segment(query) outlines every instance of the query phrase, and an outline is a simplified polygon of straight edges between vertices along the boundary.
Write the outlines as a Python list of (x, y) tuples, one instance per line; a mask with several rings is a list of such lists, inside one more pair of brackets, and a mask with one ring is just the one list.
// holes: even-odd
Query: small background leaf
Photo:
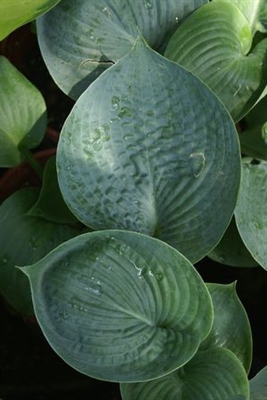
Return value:
[(239, 135), (241, 147), (241, 151), (243, 155), (250, 157), (267, 161), (267, 117), (266, 113), (267, 107), (267, 94), (250, 112), (245, 118), (244, 125), (245, 123), (245, 128)]
[(77, 230), (65, 225), (59, 225), (40, 218), (26, 216), (28, 211), (38, 199), (39, 191), (32, 188), (26, 188), (15, 193), (2, 203), (0, 210), (1, 235), (0, 240), (0, 291), (10, 304), (19, 312), (25, 315), (33, 315), (33, 310), (29, 282), (27, 278), (19, 269), (14, 267), (18, 265), (23, 265), (36, 262), (61, 243), (78, 234)]
[(241, 182), (237, 205), (235, 211), (235, 216), (238, 230), (243, 241), (255, 260), (265, 269), (267, 269), (267, 212), (266, 208), (267, 200), (267, 163), (263, 161), (258, 164), (251, 164), (245, 161), (244, 161), (242, 169)]
[(1, 0), (0, 5), (1, 24), (0, 25), (0, 40), (3, 40), (7, 36), (13, 31), (19, 27), (36, 18), (46, 12), (57, 4), (61, 0), (26, 0), (22, 1), (6, 0)]
[(258, 373), (254, 378), (250, 380), (250, 400), (266, 400), (267, 396), (267, 366), (258, 372)]
[(198, 351), (196, 355), (183, 367), (168, 375), (160, 379), (142, 383), (122, 383), (120, 386), (123, 400), (164, 400), (168, 399), (183, 400), (229, 400), (238, 396), (237, 399), (249, 400), (249, 394), (248, 381), (244, 370), (240, 362), (232, 352), (224, 348), (211, 348), (204, 351)]
[(208, 335), (213, 319), (212, 306), (209, 294), (204, 283), (192, 265), (177, 251), (164, 243), (150, 237), (127, 231), (102, 231), (81, 235), (60, 246), (36, 264), (22, 269), (30, 278), (36, 316), (47, 339), (55, 351), (74, 368), (83, 373), (99, 379), (114, 381), (137, 381), (151, 379), (167, 374), (187, 362), (195, 353), (200, 343)]
[(140, 31), (150, 46), (159, 50), (165, 47), (166, 42), (181, 21), (198, 7), (207, 2), (207, 0), (164, 0), (136, 0), (132, 2), (116, 0), (111, 1), (103, 0), (64, 0), (55, 8), (37, 21), (39, 43), (43, 57), (54, 80), (61, 89), (75, 99), (104, 71), (129, 51), (135, 42)]
[(46, 107), (45, 102), (40, 92), (4, 57), (0, 55), (0, 84), (1, 88), (0, 95), (0, 118), (1, 122), (0, 135), (1, 142), (0, 163), (1, 167), (11, 167), (19, 164), (23, 159), (23, 149), (30, 149), (35, 147), (42, 141), (46, 128), (47, 121), (46, 112)]
[(248, 21), (241, 11), (234, 5), (228, 2), (212, 2), (195, 11), (176, 31), (169, 43), (165, 52), (165, 56), (183, 66), (204, 81), (208, 86), (221, 100), (232, 116), (234, 120), (238, 121), (245, 116), (258, 100), (267, 83), (267, 38), (260, 41), (251, 52), (252, 40), (252, 33)]
[(218, 245), (208, 254), (209, 258), (215, 261), (225, 265), (236, 267), (255, 267), (259, 265), (247, 249), (241, 238), (236, 226), (235, 218), (233, 217), (230, 224), (227, 229)]
[(247, 373), (248, 373), (251, 365), (252, 357), (252, 336), (249, 321), (245, 310), (237, 295), (235, 288), (235, 283), (226, 285), (208, 283), (207, 286), (212, 298), (214, 310), (214, 320), (212, 329), (209, 335), (201, 344), (200, 350), (215, 347), (224, 347), (232, 351), (241, 361)]
[(42, 189), (39, 197), (37, 201), (32, 208), (28, 211), (27, 215), (47, 219), (45, 220), (54, 222), (58, 223), (73, 224), (80, 222), (76, 218), (71, 212), (68, 208), (62, 197), (59, 187), (57, 177), (56, 166), (55, 161), (55, 157), (51, 157), (46, 164), (44, 173)]

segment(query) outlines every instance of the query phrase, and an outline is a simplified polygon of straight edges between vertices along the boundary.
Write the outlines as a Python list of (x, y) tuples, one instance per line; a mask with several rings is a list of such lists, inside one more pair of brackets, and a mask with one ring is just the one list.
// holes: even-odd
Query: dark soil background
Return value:
[[(56, 399), (75, 400), (120, 400), (119, 385), (95, 380), (85, 376), (74, 370), (58, 357), (50, 347), (37, 324), (31, 321), (26, 321), (12, 310), (6, 303), (4, 299), (0, 300), (0, 324), (1, 332), (0, 355), (1, 359), (0, 372), (0, 400), (52, 400)], [(220, 265), (206, 258), (196, 265), (205, 282), (229, 283), (237, 280), (237, 292), (248, 314), (251, 323), (254, 345), (254, 354), (250, 377), (254, 376), (263, 366), (267, 365), (267, 351), (266, 344), (267, 330), (266, 315), (267, 293), (267, 273), (261, 268), (232, 268)], [(47, 103), (49, 126), (59, 132), (74, 103), (57, 88), (50, 76), (41, 58), (33, 25), (29, 24), (17, 30), (0, 44), (0, 50), (26, 77), (40, 89)], [(42, 148), (56, 145), (54, 139), (48, 136), (42, 144)]]

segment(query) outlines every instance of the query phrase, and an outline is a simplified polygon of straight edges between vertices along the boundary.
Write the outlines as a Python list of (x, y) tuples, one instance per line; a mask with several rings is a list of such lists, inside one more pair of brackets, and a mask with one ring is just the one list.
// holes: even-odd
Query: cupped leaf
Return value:
[(106, 0), (75, 0), (64, 0), (55, 8), (37, 21), (39, 43), (43, 57), (54, 80), (63, 91), (76, 99), (88, 86), (94, 80), (104, 71), (129, 51), (134, 43), (140, 31), (152, 47), (159, 49), (163, 47), (180, 22), (189, 14), (208, 0), (182, 0), (178, 1), (172, 0), (137, 0), (133, 2), (117, 0), (111, 2)]
[(13, 31), (19, 27), (31, 21), (49, 10), (57, 4), (61, 0), (29, 0), (23, 1), (1, 0), (0, 5), (1, 24), (0, 25), (0, 40), (3, 40), (7, 36)]
[(89, 233), (81, 235), (60, 246), (38, 263), (22, 269), (30, 277), (35, 312), (40, 325), (48, 341), (53, 348), (66, 362), (79, 371), (95, 378), (112, 381), (142, 381), (162, 376), (185, 364), (195, 353), (200, 343), (209, 333), (213, 318), (212, 305), (209, 294), (204, 283), (192, 265), (177, 251), (159, 240), (133, 232), (113, 230)]
[(255, 267), (259, 265), (247, 249), (241, 238), (236, 226), (235, 218), (233, 217), (230, 224), (227, 229), (219, 243), (208, 255), (208, 257), (215, 261), (225, 265), (236, 267)]
[(57, 175), (56, 168), (56, 161), (55, 157), (51, 157), (47, 162), (45, 168), (42, 187), (40, 195), (38, 199), (31, 209), (28, 211), (27, 215), (36, 217), (40, 217), (52, 222), (70, 224), (74, 224), (78, 222), (75, 216), (71, 213), (63, 199), (58, 185)]
[(241, 181), (237, 205), (235, 211), (235, 215), (238, 231), (243, 241), (255, 260), (265, 269), (267, 269), (267, 214), (266, 210), (267, 198), (267, 164), (264, 160), (258, 164), (255, 164), (244, 161), (242, 168)]
[(51, 250), (63, 242), (77, 235), (79, 231), (65, 225), (58, 225), (40, 218), (26, 216), (28, 211), (38, 199), (39, 191), (32, 188), (26, 188), (15, 193), (2, 203), (0, 210), (0, 223), (1, 227), (0, 246), (0, 291), (10, 304), (19, 312), (25, 315), (29, 315), (33, 314), (32, 303), (29, 282), (26, 276), (14, 266), (19, 265), (23, 265), (36, 262), (46, 255)]
[(123, 400), (164, 400), (168, 399), (183, 400), (234, 400), (249, 400), (249, 390), (247, 377), (242, 365), (235, 355), (227, 349), (223, 348), (211, 348), (204, 351), (198, 351), (196, 355), (183, 367), (164, 377), (156, 380), (142, 383), (122, 383), (120, 386)]
[(265, 367), (259, 371), (257, 375), (250, 380), (250, 400), (266, 400), (267, 396), (267, 366)]
[(24, 149), (28, 149), (36, 147), (41, 141), (44, 135), (46, 127), (46, 107), (45, 102), (40, 92), (4, 57), (0, 55), (0, 84), (1, 88), (0, 95), (0, 118), (1, 122), (0, 135), (1, 142), (0, 163), (1, 167), (11, 167), (19, 164), (24, 158), (23, 153)]
[(252, 42), (252, 33), (248, 21), (240, 10), (233, 4), (226, 2), (211, 2), (197, 10), (177, 29), (170, 41), (165, 52), (165, 56), (183, 66), (193, 73), (206, 83), (211, 90), (220, 98), (231, 114), (235, 121), (240, 120), (254, 105), (260, 96), (266, 85), (267, 79), (267, 39), (261, 40), (250, 53)]
[(252, 337), (251, 330), (247, 314), (240, 300), (237, 295), (234, 283), (226, 285), (220, 284), (214, 284), (208, 283), (207, 286), (212, 299), (214, 310), (214, 318), (212, 330), (206, 339), (202, 343), (200, 349), (207, 349), (213, 347), (225, 347), (232, 351), (241, 361), (247, 373), (248, 373), (251, 365), (252, 357)]
[(178, 249), (192, 262), (201, 259), (218, 243), (230, 220), (235, 206), (240, 176), (240, 163), (238, 138), (232, 120), (217, 98), (193, 75), (153, 51), (140, 38), (130, 53), (119, 61), (91, 85), (78, 100), (63, 127), (57, 153), (57, 163), (59, 183), (64, 198), (72, 212), (86, 225), (96, 229), (123, 229), (136, 231), (157, 237)]

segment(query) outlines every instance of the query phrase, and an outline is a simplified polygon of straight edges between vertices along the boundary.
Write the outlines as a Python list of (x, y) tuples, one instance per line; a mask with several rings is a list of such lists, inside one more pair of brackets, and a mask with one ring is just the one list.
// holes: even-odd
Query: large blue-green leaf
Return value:
[(240, 176), (239, 144), (234, 125), (229, 115), (218, 100), (199, 80), (182, 68), (154, 52), (139, 39), (130, 53), (119, 61), (91, 85), (78, 100), (63, 127), (58, 147), (57, 160), (59, 183), (64, 198), (72, 212), (86, 225), (96, 229), (123, 229), (141, 232), (159, 238), (175, 247), (193, 262), (202, 258), (218, 243), (230, 220), (235, 206)]
[(263, 161), (258, 164), (249, 163), (246, 159), (243, 164), (241, 181), (237, 205), (235, 211), (235, 216), (238, 230), (243, 241), (255, 260), (265, 269), (267, 269), (267, 210), (266, 206), (267, 202), (267, 162)]
[(49, 343), (60, 356), (75, 369), (95, 378), (113, 381), (142, 381), (165, 375), (186, 363), (196, 352), (200, 343), (209, 333), (213, 318), (212, 304), (207, 288), (193, 266), (177, 251), (159, 240), (128, 231), (103, 231), (84, 234), (71, 240), (60, 246), (34, 265), (22, 269), (30, 278), (35, 312), (41, 327)]
[(160, 379), (142, 383), (122, 383), (120, 386), (123, 400), (201, 400), (249, 400), (249, 390), (247, 377), (242, 365), (235, 355), (227, 349), (223, 348), (211, 348), (204, 351), (198, 351), (196, 355), (182, 368)]
[(267, 38), (263, 38), (251, 52), (252, 40), (252, 32), (248, 21), (241, 11), (234, 5), (228, 2), (211, 2), (197, 10), (178, 28), (168, 44), (165, 55), (169, 58), (183, 66), (193, 73), (206, 83), (225, 105), (236, 122), (240, 120), (255, 104), (267, 84)]
[(88, 86), (97, 77), (106, 69), (130, 50), (140, 31), (151, 47), (159, 49), (165, 46), (165, 43), (181, 21), (198, 7), (207, 2), (207, 0), (137, 0), (133, 1), (119, 0), (75, 0), (64, 0), (58, 6), (38, 20), (38, 37), (41, 50), (45, 61), (51, 74), (58, 85), (64, 92), (76, 99)]
[(235, 283), (226, 285), (209, 283), (207, 286), (211, 296), (214, 308), (214, 320), (212, 330), (206, 339), (202, 343), (200, 349), (207, 349), (213, 347), (225, 347), (232, 351), (241, 361), (247, 373), (248, 373), (251, 365), (252, 357), (252, 337), (251, 330), (247, 314), (242, 304), (237, 295), (235, 288)]
[(13, 31), (19, 27), (27, 23), (41, 15), (46, 12), (57, 4), (61, 0), (26, 0), (22, 1), (6, 0), (0, 0), (0, 13), (1, 17), (0, 32), (0, 40), (4, 39), (8, 35)]
[(45, 220), (41, 218), (29, 217), (27, 214), (28, 210), (34, 205), (38, 198), (39, 191), (32, 188), (26, 188), (15, 193), (2, 203), (0, 210), (0, 223), (1, 227), (0, 246), (0, 292), (15, 309), (25, 315), (29, 315), (33, 313), (29, 282), (25, 275), (14, 266), (19, 265), (23, 265), (36, 262), (46, 255), (51, 250), (61, 243), (78, 234), (77, 230), (66, 225), (59, 225)]
[(45, 102), (40, 92), (3, 56), (0, 56), (0, 118), (1, 122), (0, 133), (1, 150), (0, 155), (0, 166), (5, 167), (9, 167), (14, 166), (20, 163), (24, 157), (23, 153), (24, 149), (29, 149), (37, 146), (41, 141), (44, 135), (46, 127), (46, 107)]

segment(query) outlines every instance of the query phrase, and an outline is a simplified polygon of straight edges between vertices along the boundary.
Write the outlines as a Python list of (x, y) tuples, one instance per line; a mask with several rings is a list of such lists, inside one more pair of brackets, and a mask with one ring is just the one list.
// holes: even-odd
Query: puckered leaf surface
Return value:
[(141, 232), (161, 239), (179, 250), (192, 262), (199, 260), (217, 244), (230, 221), (235, 206), (240, 176), (240, 162), (238, 138), (232, 119), (218, 100), (199, 80), (182, 68), (152, 51), (140, 38), (130, 53), (124, 57), (94, 82), (78, 100), (63, 127), (58, 147), (57, 164), (59, 183), (64, 199), (74, 214), (86, 225), (94, 229), (123, 229)]

